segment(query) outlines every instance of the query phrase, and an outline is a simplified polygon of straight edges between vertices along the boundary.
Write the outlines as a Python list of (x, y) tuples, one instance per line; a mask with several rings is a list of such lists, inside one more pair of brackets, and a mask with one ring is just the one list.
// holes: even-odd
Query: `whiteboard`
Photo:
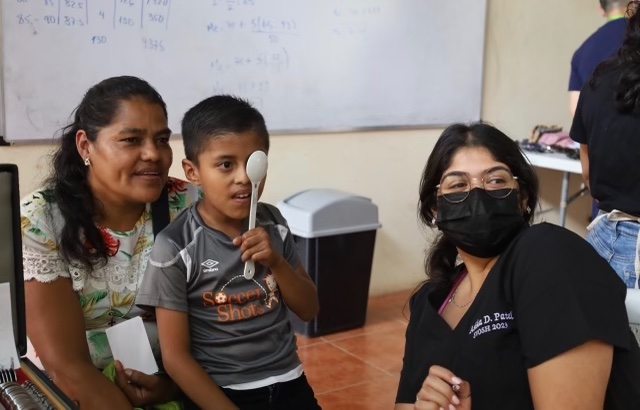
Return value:
[(50, 139), (56, 130), (64, 126), (86, 90), (102, 79), (117, 75), (137, 75), (147, 80), (161, 93), (168, 105), (170, 127), (178, 133), (182, 115), (190, 107), (212, 94), (229, 93), (249, 99), (264, 114), (269, 129), (275, 133), (372, 128), (433, 126), (480, 119), (486, 0), (99, 0), (2, 0), (4, 119), (6, 137), (9, 141)]
[[(2, 73), (3, 69), (2, 64), (3, 33), (2, 26), (0, 23), (0, 137), (5, 136), (4, 130), (5, 132), (4, 123), (4, 113), (3, 82), (3, 78)], [(2, 22), (2, 11), (4, 7), (0, 6), (0, 22)]]

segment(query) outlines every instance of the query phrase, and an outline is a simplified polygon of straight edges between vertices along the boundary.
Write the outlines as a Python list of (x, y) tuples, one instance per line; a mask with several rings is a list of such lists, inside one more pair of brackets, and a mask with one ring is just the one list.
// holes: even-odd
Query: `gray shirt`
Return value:
[[(285, 373), (301, 365), (296, 350), (296, 340), (288, 318), (288, 312), (274, 277), (268, 269), (256, 262), (256, 272), (252, 280), (243, 277), (244, 266), (239, 249), (226, 234), (207, 226), (202, 220), (194, 204), (182, 213), (161, 232), (156, 239), (136, 301), (139, 306), (159, 307), (188, 313), (192, 355), (220, 386), (250, 382)], [(276, 207), (259, 202), (257, 209), (257, 225), (262, 226), (269, 235), (273, 248), (282, 255), (295, 270), (300, 263), (296, 246), (284, 218)]]

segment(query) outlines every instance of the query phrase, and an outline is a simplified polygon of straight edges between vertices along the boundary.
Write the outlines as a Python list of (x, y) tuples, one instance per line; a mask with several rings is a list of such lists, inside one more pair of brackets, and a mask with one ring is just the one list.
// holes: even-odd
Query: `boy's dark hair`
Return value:
[(269, 150), (269, 137), (264, 118), (259, 111), (246, 100), (241, 98), (229, 95), (216, 95), (202, 101), (187, 111), (182, 121), (182, 135), (185, 154), (187, 159), (197, 164), (197, 158), (210, 140), (226, 134), (234, 133), (255, 132), (264, 142), (265, 151)]

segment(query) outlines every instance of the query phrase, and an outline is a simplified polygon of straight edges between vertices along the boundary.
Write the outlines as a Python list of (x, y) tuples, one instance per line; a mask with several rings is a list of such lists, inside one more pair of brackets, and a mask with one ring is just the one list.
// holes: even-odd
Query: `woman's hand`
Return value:
[(126, 395), (134, 407), (141, 407), (168, 402), (176, 397), (178, 392), (178, 388), (166, 374), (160, 374), (150, 375), (131, 369), (124, 369), (123, 365), (119, 361), (115, 361), (116, 376), (115, 381), (118, 386)]
[(429, 410), (433, 409), (438, 410), (442, 409), (449, 410), (471, 410), (471, 392), (469, 383), (457, 377), (449, 370), (443, 367), (434, 365), (430, 367), (429, 373), (416, 397), (415, 409), (425, 410)]
[(70, 399), (79, 402), (79, 406), (85, 409), (111, 410), (116, 409), (131, 409), (131, 403), (126, 394), (99, 371), (92, 363), (86, 336), (83, 312), (69, 278), (60, 277), (51, 282), (43, 283), (31, 280), (25, 282), (25, 295), (28, 335), (50, 378)]

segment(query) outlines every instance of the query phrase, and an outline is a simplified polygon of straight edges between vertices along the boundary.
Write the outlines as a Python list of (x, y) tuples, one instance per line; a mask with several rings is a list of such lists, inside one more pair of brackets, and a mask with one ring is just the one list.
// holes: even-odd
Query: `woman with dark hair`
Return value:
[[(122, 76), (107, 79), (90, 88), (75, 111), (73, 121), (63, 131), (59, 147), (53, 157), (51, 175), (42, 188), (25, 197), (21, 202), (27, 324), (30, 356), (38, 358), (56, 385), (84, 408), (128, 408), (166, 402), (178, 391), (167, 376), (145, 374), (116, 365), (116, 385), (99, 371), (114, 362), (105, 333), (107, 327), (141, 314), (133, 303), (146, 266), (158, 221), (171, 218), (190, 204), (197, 195), (195, 187), (167, 176), (172, 160), (166, 105), (158, 92), (145, 81), (135, 77)], [(157, 347), (157, 332), (152, 321), (146, 321), (145, 326), (152, 345)], [(152, 207), (153, 202), (166, 206)]]
[(470, 125), (456, 124), (447, 128), (436, 143), (424, 170), (420, 187), (419, 215), (423, 223), (441, 231), (426, 259), (425, 268), (428, 279), (413, 294), (410, 301), (411, 314), (406, 334), (405, 352), (395, 409), (472, 409), (503, 409), (640, 409), (640, 350), (629, 328), (624, 304), (625, 289), (612, 270), (582, 238), (563, 228), (545, 223), (531, 226), (538, 199), (538, 184), (535, 172), (514, 141), (492, 126), (479, 123)]
[(640, 1), (632, 1), (627, 8), (627, 29), (624, 41), (616, 56), (598, 66), (589, 84), (584, 87), (581, 93), (570, 133), (572, 139), (580, 143), (580, 155), (584, 179), (588, 182), (591, 194), (598, 202), (599, 214), (590, 225), (587, 241), (592, 244), (600, 255), (606, 259), (629, 288), (637, 287), (640, 270), (640, 170), (637, 163), (640, 156), (640, 15), (638, 11)]

